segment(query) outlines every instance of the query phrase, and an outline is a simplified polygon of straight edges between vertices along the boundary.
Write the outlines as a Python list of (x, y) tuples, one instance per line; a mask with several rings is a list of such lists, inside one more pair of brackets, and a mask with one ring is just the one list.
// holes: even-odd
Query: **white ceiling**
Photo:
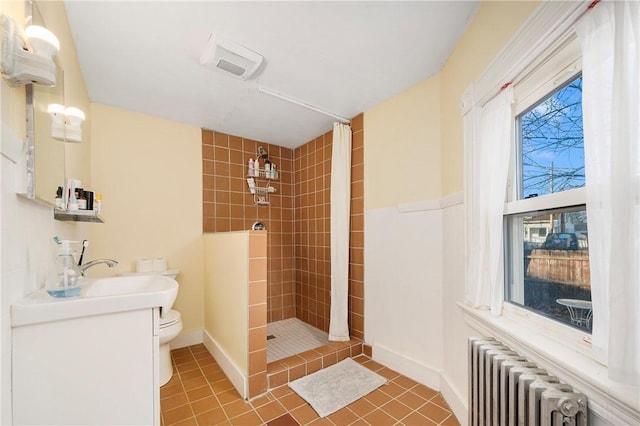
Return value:
[[(305, 2), (131, 1), (66, 1), (65, 3), (90, 101), (169, 119), (196, 126), (288, 147), (296, 147), (330, 130), (335, 119), (257, 91), (258, 87), (274, 91), (340, 116), (350, 118), (411, 87), (439, 71), (478, 7), (478, 1)], [(264, 62), (255, 78), (244, 81), (222, 71), (200, 65), (199, 59), (212, 31), (263, 55)]]

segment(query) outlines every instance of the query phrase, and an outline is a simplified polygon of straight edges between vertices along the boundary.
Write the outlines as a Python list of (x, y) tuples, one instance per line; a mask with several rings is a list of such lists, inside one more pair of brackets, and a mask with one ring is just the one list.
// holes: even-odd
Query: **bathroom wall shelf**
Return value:
[(275, 188), (269, 186), (267, 181), (267, 183), (265, 187), (260, 186), (255, 186), (252, 190), (250, 187), (250, 191), (254, 196), (254, 204), (256, 205), (267, 206), (271, 204), (269, 199), (270, 195), (276, 192)]
[(269, 205), (270, 203), (269, 198), (270, 194), (276, 193), (274, 188), (270, 192), (269, 187), (256, 187), (255, 190), (254, 199), (254, 203), (257, 205)]
[(62, 221), (88, 222), (95, 223), (104, 223), (103, 219), (96, 211), (92, 210), (77, 210), (71, 211), (59, 209), (55, 208), (54, 211), (54, 219)]
[[(270, 185), (270, 181), (277, 181), (279, 177), (277, 172), (274, 174), (262, 168), (250, 170), (247, 176), (250, 192), (254, 197), (254, 205), (261, 206), (266, 206), (270, 205), (270, 195), (275, 193), (276, 189)], [(252, 179), (254, 183), (254, 187), (249, 183)], [(267, 180), (264, 182), (259, 182), (263, 180)]]
[(258, 172), (259, 176), (253, 176), (274, 181), (276, 181), (279, 179), (279, 175), (277, 171), (275, 175), (275, 176), (269, 172), (269, 176), (267, 176), (267, 171), (264, 169), (258, 169)]

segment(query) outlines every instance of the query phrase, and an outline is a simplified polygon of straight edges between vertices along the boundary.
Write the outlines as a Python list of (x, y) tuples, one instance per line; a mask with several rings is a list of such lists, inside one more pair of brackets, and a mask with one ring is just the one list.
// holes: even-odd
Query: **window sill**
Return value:
[(475, 309), (464, 303), (458, 303), (464, 314), (466, 322), (473, 328), (485, 336), (493, 336), (573, 387), (577, 391), (588, 395), (589, 407), (597, 416), (614, 425), (640, 424), (640, 387), (624, 385), (610, 381), (607, 376), (607, 367), (594, 360), (591, 354), (590, 335), (552, 321), (505, 302), (502, 316), (492, 316), (489, 310)]

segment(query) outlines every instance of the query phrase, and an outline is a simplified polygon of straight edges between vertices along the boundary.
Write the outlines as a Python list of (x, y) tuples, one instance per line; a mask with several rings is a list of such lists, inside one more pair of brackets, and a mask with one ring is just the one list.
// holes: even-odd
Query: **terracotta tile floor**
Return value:
[(389, 382), (371, 393), (329, 416), (321, 420), (312, 408), (286, 385), (277, 388), (249, 402), (243, 401), (205, 346), (201, 344), (175, 350), (171, 353), (174, 366), (174, 376), (161, 390), (161, 424), (165, 426), (182, 425), (263, 425), (275, 426), (320, 425), (460, 425), (447, 404), (439, 393), (404, 376), (362, 355), (355, 357), (356, 361), (387, 378)]

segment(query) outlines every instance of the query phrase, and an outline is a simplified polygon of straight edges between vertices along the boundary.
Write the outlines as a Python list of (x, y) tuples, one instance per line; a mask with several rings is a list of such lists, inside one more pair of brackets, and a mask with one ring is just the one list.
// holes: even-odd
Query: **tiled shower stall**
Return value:
[[(331, 131), (294, 149), (203, 129), (202, 134), (203, 208), (203, 233), (248, 230), (257, 220), (266, 224), (268, 237), (267, 298), (267, 322), (296, 317), (324, 331), (328, 331), (330, 310), (330, 191), (332, 135)], [(364, 269), (363, 118), (362, 114), (352, 120), (352, 154), (349, 299), (349, 323), (351, 335), (361, 339), (364, 335)], [(270, 183), (277, 190), (270, 198), (270, 206), (256, 206), (246, 183), (248, 159), (256, 157), (259, 145), (268, 152), (270, 161), (278, 166), (279, 179)]]
[[(249, 230), (257, 220), (265, 224), (267, 231), (267, 261), (266, 322), (297, 318), (325, 332), (329, 330), (331, 269), (330, 226), (332, 131), (320, 136), (294, 149), (202, 129), (203, 211), (203, 233), (211, 233)], [(320, 369), (338, 361), (340, 354), (348, 356), (360, 354), (364, 328), (364, 276), (363, 118), (362, 114), (352, 120), (352, 156), (350, 237), (349, 322), (350, 334), (357, 339), (348, 344), (329, 347), (304, 354), (311, 359), (297, 357), (268, 365), (266, 386), (271, 387), (298, 375), (303, 364), (308, 375), (320, 360)], [(256, 159), (258, 146), (267, 151), (271, 162), (277, 165), (279, 178), (268, 183), (277, 191), (269, 196), (270, 205), (255, 205), (246, 181), (249, 159)], [(267, 369), (265, 362), (256, 365), (250, 352), (250, 372)], [(256, 178), (257, 183), (264, 186), (266, 181)]]

